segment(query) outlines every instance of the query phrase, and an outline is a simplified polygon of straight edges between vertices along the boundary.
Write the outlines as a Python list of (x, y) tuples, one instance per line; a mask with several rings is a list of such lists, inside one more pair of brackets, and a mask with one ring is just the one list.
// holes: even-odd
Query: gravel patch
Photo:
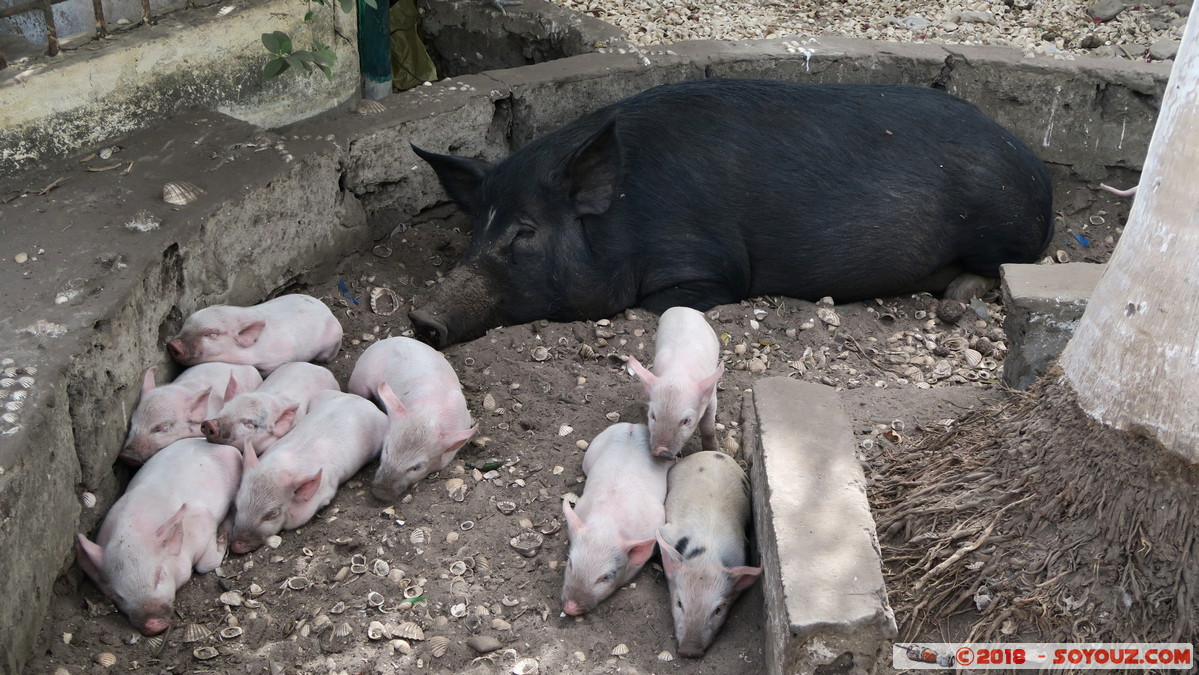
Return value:
[[(729, 40), (827, 35), (902, 42), (1009, 46), (1024, 50), (1028, 54), (1049, 54), (1072, 60), (1077, 54), (1149, 60), (1172, 52), (1163, 46), (1180, 41), (1192, 0), (1169, 1), (1151, 0), (1143, 4), (1123, 4), (1118, 0), (1099, 0), (1092, 4), (1070, 0), (1007, 0), (1003, 2), (948, 3), (925, 0), (892, 1), (850, 0), (839, 2), (780, 2), (769, 0), (734, 0), (715, 2), (692, 0), (554, 0), (556, 4), (591, 15), (626, 30), (632, 42), (641, 45), (657, 45), (696, 39)], [(1150, 46), (1160, 43), (1151, 53)]]

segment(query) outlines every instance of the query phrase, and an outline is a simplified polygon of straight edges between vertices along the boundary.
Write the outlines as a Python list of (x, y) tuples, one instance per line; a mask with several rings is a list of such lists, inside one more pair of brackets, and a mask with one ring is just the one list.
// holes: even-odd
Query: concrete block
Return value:
[(877, 663), (890, 663), (891, 643), (898, 633), (882, 577), (880, 552), (866, 494), (864, 473), (856, 457), (851, 424), (834, 389), (820, 385), (779, 377), (759, 380), (752, 391), (758, 438), (747, 442), (747, 450), (753, 452), (751, 471), (757, 540), (765, 570), (763, 578), (768, 624), (767, 673), (792, 675), (821, 672), (871, 673)]
[(1025, 389), (1047, 370), (1058, 357), (1073, 334), (1084, 311), (1088, 300), (1106, 265), (1089, 263), (1069, 263), (1065, 264), (1008, 264), (1001, 266), (1002, 292), (1006, 315), (1004, 326), (1009, 342), (1009, 351), (1004, 360), (1003, 380), (1009, 387)]
[[(11, 262), (18, 252), (25, 262), (0, 265), (0, 319), (5, 365), (35, 378), (21, 390), (28, 396), (17, 416), (0, 422), (0, 587), (0, 672), (15, 672), (34, 648), (56, 576), (70, 563), (74, 532), (89, 532), (115, 499), (122, 467), (114, 467), (145, 367), (158, 365), (171, 372), (162, 344), (191, 312), (213, 303), (254, 303), (311, 275), (324, 279), (343, 255), (367, 247), (370, 237), (357, 199), (340, 189), (341, 150), (329, 139), (282, 138), (213, 111), (196, 111), (127, 139), (113, 159), (122, 170), (88, 171), (109, 164), (103, 160), (63, 162), (20, 179), (0, 180), (0, 196), (34, 190), (0, 206), (0, 232)], [(175, 207), (162, 201), (162, 185), (168, 181), (188, 181), (205, 191), (189, 205)], [(98, 498), (95, 508), (80, 509), (79, 495), (86, 490)], [(56, 186), (39, 195), (37, 187)]]

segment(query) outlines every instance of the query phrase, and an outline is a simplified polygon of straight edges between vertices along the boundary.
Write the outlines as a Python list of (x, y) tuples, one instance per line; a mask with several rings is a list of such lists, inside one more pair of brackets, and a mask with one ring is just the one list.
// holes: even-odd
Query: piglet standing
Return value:
[(357, 472), (368, 462), (378, 456), (387, 427), (387, 418), (373, 404), (359, 396), (332, 391), (319, 393), (311, 402), (309, 413), (259, 461), (250, 441), (242, 454), (243, 479), (236, 495), (236, 510), (231, 546), (234, 553), (247, 553), (260, 547), (268, 537), (284, 529), (294, 529), (307, 523), (317, 511), (332, 500), (339, 485)]
[(132, 416), (129, 433), (119, 457), (128, 464), (139, 465), (161, 449), (182, 438), (202, 437), (201, 424), (213, 410), (219, 409), (221, 393), (230, 397), (240, 392), (253, 391), (263, 382), (257, 370), (250, 366), (221, 363), (203, 364), (187, 369), (169, 384), (157, 387), (155, 381), (156, 367), (149, 368), (144, 374), (140, 399)]
[(190, 438), (174, 442), (150, 458), (134, 476), (123, 496), (110, 509), (94, 543), (81, 533), (76, 539), (79, 565), (143, 635), (162, 633), (170, 624), (175, 593), (190, 577), (193, 568), (202, 574), (216, 568), (224, 556), (226, 541), (217, 531), (237, 490), (241, 469), (238, 451), (230, 446), (209, 444), (202, 439)]
[(267, 375), (283, 364), (298, 361), (331, 361), (339, 352), (343, 333), (341, 325), (328, 307), (317, 298), (300, 294), (290, 294), (250, 307), (219, 305), (199, 310), (188, 317), (178, 335), (167, 343), (168, 351), (177, 362), (188, 365), (214, 361), (252, 365)]
[(587, 478), (585, 491), (574, 508), (564, 498), (562, 509), (568, 525), (570, 547), (561, 599), (564, 613), (575, 616), (591, 611), (602, 601), (635, 576), (654, 551), (656, 529), (663, 525), (668, 471), (672, 461), (655, 458), (648, 452), (649, 434), (646, 425), (621, 423), (609, 427), (596, 436), (586, 451), (582, 468)]
[(701, 312), (687, 307), (671, 307), (661, 315), (657, 331), (654, 372), (647, 370), (633, 357), (629, 358), (628, 365), (642, 382), (649, 397), (648, 423), (653, 455), (672, 459), (680, 455), (684, 444), (699, 426), (703, 451), (714, 451), (717, 447), (715, 420), (716, 410), (716, 386), (725, 369), (719, 358), (720, 346), (719, 340)]
[(256, 453), (261, 454), (292, 429), (306, 415), (311, 398), (324, 391), (340, 391), (340, 386), (333, 374), (326, 368), (305, 362), (295, 362), (282, 365), (268, 376), (255, 391), (233, 395), (226, 390), (223, 406), (217, 414), (206, 420), (200, 426), (201, 432), (210, 442), (232, 445), (244, 451), (246, 440), (251, 441)]
[(379, 341), (366, 349), (357, 362), (349, 380), (348, 391), (364, 397), (373, 398), (382, 405), (390, 421), (379, 467), (372, 485), (372, 493), (382, 501), (395, 501), (418, 481), (449, 464), (460, 448), (475, 432), (457, 376), (447, 360), (436, 350), (413, 339), (397, 337)]
[(668, 585), (679, 653), (687, 657), (701, 657), (725, 621), (730, 607), (740, 593), (754, 583), (762, 571), (761, 567), (746, 567), (746, 529), (749, 519), (749, 482), (744, 472), (731, 457), (722, 453), (704, 451), (682, 458), (670, 471), (665, 505), (666, 523), (657, 534)]

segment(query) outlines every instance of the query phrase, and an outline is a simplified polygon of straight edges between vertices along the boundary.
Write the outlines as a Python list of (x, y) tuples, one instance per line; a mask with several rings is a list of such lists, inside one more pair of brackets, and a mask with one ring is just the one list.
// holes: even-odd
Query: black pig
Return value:
[(633, 305), (659, 312), (678, 304), (700, 310), (768, 293), (812, 300), (827, 296), (844, 301), (927, 290), (967, 299), (981, 277), (997, 278), (1000, 263), (1033, 261), (1052, 237), (1051, 186), (1047, 168), (1023, 142), (971, 105), (936, 89), (896, 85), (800, 84), (768, 80), (708, 79), (663, 85), (602, 108), (536, 140), (497, 164), (413, 149), (433, 167), (450, 197), (473, 219), (473, 237), (461, 261), (423, 307), (409, 314), (419, 338), (439, 347), (481, 336), (488, 328), (544, 318), (565, 321), (606, 317)]

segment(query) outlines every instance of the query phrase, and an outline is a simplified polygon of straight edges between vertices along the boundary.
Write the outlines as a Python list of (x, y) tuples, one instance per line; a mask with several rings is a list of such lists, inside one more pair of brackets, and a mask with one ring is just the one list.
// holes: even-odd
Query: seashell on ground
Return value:
[(208, 660), (219, 656), (219, 652), (214, 646), (201, 646), (193, 650), (194, 657), (199, 660)]
[(340, 638), (349, 636), (353, 631), (353, 627), (348, 622), (343, 622), (335, 627), (333, 631), (333, 635)]
[(155, 636), (149, 637), (142, 642), (149, 651), (157, 653), (162, 649), (166, 642), (165, 636), (160, 634)]
[(374, 591), (368, 592), (367, 601), (368, 605), (375, 607), (381, 607), (385, 601), (384, 595)]
[(430, 530), (427, 528), (416, 528), (411, 533), (409, 537), (410, 543), (417, 545), (426, 543), (430, 541)]
[(181, 181), (172, 181), (163, 185), (162, 192), (162, 197), (164, 201), (170, 204), (180, 206), (184, 206), (193, 202), (205, 191), (192, 183)]
[(443, 636), (432, 636), (428, 641), (431, 653), (434, 657), (443, 657), (448, 650), (450, 642), (450, 638)]
[(286, 585), (290, 590), (303, 590), (309, 587), (311, 582), (306, 577), (296, 576), (297, 577), (292, 577), (287, 580)]
[(372, 565), (372, 572), (377, 576), (384, 577), (388, 575), (391, 569), (389, 563), (381, 559), (376, 559)]
[(508, 515), (512, 513), (516, 510), (516, 503), (509, 501), (498, 501), (495, 505), (497, 509), (504, 515)]
[(410, 621), (399, 624), (392, 632), (393, 637), (409, 640), (424, 640), (425, 636), (422, 628), (416, 623)]
[(983, 358), (981, 353), (974, 349), (966, 349), (963, 353), (963, 358), (969, 367), (977, 367), (981, 362)]
[(373, 621), (368, 625), (367, 632), (368, 639), (375, 641), (381, 640), (386, 638), (390, 638), (390, 636), (384, 625), (378, 621)]
[(628, 654), (629, 650), (628, 646), (624, 643), (620, 643), (611, 650), (611, 654), (614, 656), (623, 656)]
[(248, 589), (248, 592), (251, 597), (254, 598), (261, 596), (265, 591), (262, 587), (255, 583), (251, 583)]
[(228, 591), (221, 594), (219, 598), (221, 603), (230, 606), (241, 606), (243, 603), (243, 597), (238, 591)]
[(392, 314), (399, 308), (401, 303), (399, 297), (392, 289), (384, 287), (373, 287), (370, 291), (370, 306), (373, 312), (383, 316), (388, 316)]
[(466, 614), (466, 607), (465, 603), (459, 603), (452, 606), (450, 610), (451, 615), (456, 618), (463, 618)]
[(532, 658), (525, 658), (517, 661), (513, 666), (511, 672), (514, 675), (533, 675), (538, 672), (538, 663), (536, 659)]
[(185, 626), (182, 633), (182, 641), (185, 643), (193, 643), (204, 639), (208, 637), (212, 634), (212, 630), (200, 624), (194, 623), (190, 623)]
[(524, 557), (531, 558), (537, 554), (544, 541), (543, 535), (530, 531), (526, 531), (515, 537), (510, 540), (510, 546), (516, 550)]
[(411, 645), (406, 641), (402, 639), (392, 639), (389, 643), (390, 647), (396, 652), (403, 654), (410, 654), (412, 650)]
[(387, 107), (378, 101), (369, 99), (360, 99), (355, 106), (355, 113), (362, 115), (375, 115), (386, 111)]
[(329, 611), (329, 613), (334, 614), (340, 614), (345, 611), (346, 607), (344, 602), (338, 601)]
[(278, 535), (271, 535), (267, 537), (265, 542), (268, 547), (272, 549), (276, 549), (280, 546), (282, 542), (282, 538)]
[(492, 411), (496, 409), (496, 403), (495, 399), (493, 395), (487, 392), (484, 397), (482, 403), (483, 409), (488, 412)]
[(507, 630), (511, 629), (511, 624), (503, 619), (495, 618), (490, 623), (491, 628), (495, 630)]
[(404, 595), (406, 599), (413, 599), (423, 595), (423, 587), (418, 585), (410, 585), (404, 589)]
[(453, 576), (462, 576), (467, 571), (467, 564), (463, 561), (454, 561), (449, 567), (449, 573)]
[(242, 628), (238, 626), (227, 626), (219, 631), (220, 636), (225, 639), (235, 639), (241, 636), (244, 632)]
[(83, 507), (89, 509), (94, 507), (97, 501), (96, 496), (90, 492), (83, 492), (80, 496), (80, 500)]
[(95, 655), (94, 658), (95, 662), (104, 668), (108, 668), (114, 665), (117, 661), (115, 654), (107, 652), (103, 652)]
[(958, 336), (949, 336), (940, 340), (940, 346), (951, 351), (960, 351), (964, 349), (969, 345), (965, 338)]
[(657, 656), (657, 660), (664, 662), (669, 662), (674, 660), (674, 656), (668, 651), (661, 651)]
[(328, 615), (320, 614), (313, 621), (312, 625), (315, 632), (320, 633), (328, 629), (332, 626), (332, 620)]
[(548, 360), (550, 357), (550, 352), (545, 346), (536, 346), (531, 352), (532, 359), (539, 362)]

